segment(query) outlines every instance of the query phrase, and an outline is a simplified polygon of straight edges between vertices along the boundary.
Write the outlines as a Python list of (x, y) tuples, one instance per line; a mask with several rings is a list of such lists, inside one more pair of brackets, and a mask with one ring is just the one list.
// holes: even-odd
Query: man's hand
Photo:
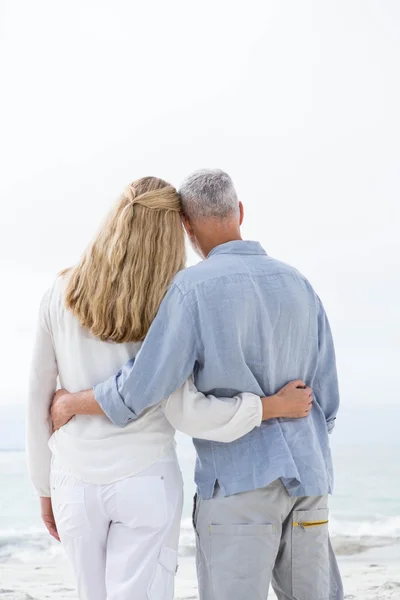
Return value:
[(295, 380), (286, 385), (274, 395), (262, 398), (263, 410), (263, 420), (275, 418), (303, 418), (308, 416), (311, 409), (313, 400), (312, 389), (306, 385), (302, 380)]
[(60, 540), (57, 530), (52, 507), (51, 498), (47, 497), (40, 497), (41, 512), (41, 516), (44, 523), (49, 533), (52, 537), (58, 541)]
[(70, 401), (70, 394), (64, 389), (59, 389), (54, 396), (50, 411), (53, 427), (53, 431), (56, 431), (66, 424), (74, 415), (71, 408)]

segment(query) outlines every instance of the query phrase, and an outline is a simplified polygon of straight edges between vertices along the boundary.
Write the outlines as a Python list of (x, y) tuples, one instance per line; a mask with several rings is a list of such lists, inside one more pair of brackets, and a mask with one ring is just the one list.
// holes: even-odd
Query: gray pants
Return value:
[(197, 541), (197, 564), (200, 600), (267, 600), (270, 581), (279, 600), (343, 600), (343, 589), (336, 559), (331, 546), (328, 530), (328, 497), (290, 497), (279, 479), (265, 488), (250, 492), (224, 497), (218, 487), (212, 500), (195, 500), (194, 523)]

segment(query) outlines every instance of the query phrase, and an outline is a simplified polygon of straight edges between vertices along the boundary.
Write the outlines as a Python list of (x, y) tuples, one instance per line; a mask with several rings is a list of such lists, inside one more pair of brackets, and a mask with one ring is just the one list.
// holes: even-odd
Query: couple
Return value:
[[(196, 475), (197, 491), (193, 515), (197, 547), (197, 564), (200, 600), (266, 600), (271, 579), (278, 600), (343, 600), (342, 582), (328, 536), (328, 495), (332, 489), (332, 468), (328, 435), (332, 431), (339, 403), (335, 358), (330, 329), (322, 304), (307, 280), (291, 267), (269, 257), (259, 243), (242, 240), (240, 230), (244, 212), (230, 177), (221, 170), (202, 170), (189, 176), (178, 191), (164, 181), (153, 177), (138, 180), (127, 188), (77, 266), (62, 273), (42, 300), (30, 379), (27, 437), (28, 462), (32, 481), (41, 499), (42, 517), (51, 535), (62, 542), (74, 569), (81, 600), (173, 600), (182, 502), (182, 480), (175, 452), (174, 434), (177, 429), (193, 437), (197, 452)], [(186, 270), (184, 230), (204, 261)], [(58, 377), (62, 388), (55, 395)]]

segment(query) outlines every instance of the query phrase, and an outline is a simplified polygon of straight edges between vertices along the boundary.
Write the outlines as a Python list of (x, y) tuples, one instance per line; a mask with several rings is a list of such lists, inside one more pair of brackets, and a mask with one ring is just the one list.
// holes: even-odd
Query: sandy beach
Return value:
[[(72, 574), (61, 549), (52, 545), (51, 550), (43, 554), (40, 564), (37, 557), (32, 561), (25, 555), (0, 565), (0, 600), (77, 600)], [(371, 549), (367, 551), (349, 556), (340, 556), (339, 558), (345, 589), (345, 600), (400, 600), (400, 544), (396, 543), (389, 546)], [(175, 598), (181, 600), (193, 600), (198, 599), (194, 556), (185, 556), (180, 558), (180, 565), (177, 577)], [(277, 598), (271, 590), (269, 598)]]

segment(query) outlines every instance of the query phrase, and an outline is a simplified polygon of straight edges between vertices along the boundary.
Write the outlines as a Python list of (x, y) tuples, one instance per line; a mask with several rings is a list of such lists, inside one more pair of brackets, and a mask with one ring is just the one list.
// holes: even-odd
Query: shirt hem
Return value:
[(218, 482), (223, 496), (229, 496), (241, 493), (249, 492), (265, 488), (276, 480), (280, 479), (290, 497), (301, 497), (322, 496), (333, 493), (331, 481), (321, 486), (303, 486), (299, 479), (290, 475), (282, 475), (282, 473), (273, 473), (258, 481), (248, 482), (238, 481), (231, 483), (226, 483), (223, 478), (218, 478), (205, 482), (197, 483), (197, 493), (202, 500), (208, 500), (213, 498), (216, 483)]

